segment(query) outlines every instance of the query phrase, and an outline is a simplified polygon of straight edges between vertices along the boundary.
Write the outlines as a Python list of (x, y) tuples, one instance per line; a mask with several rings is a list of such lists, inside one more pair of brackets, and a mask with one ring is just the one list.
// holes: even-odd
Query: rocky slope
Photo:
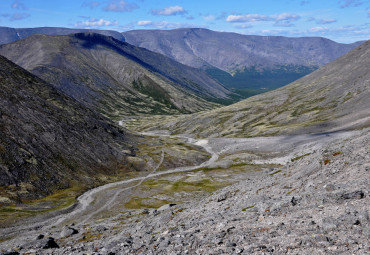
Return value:
[(111, 36), (116, 39), (122, 41), (126, 41), (120, 32), (109, 30), (85, 29), (76, 29), (57, 27), (49, 27), (27, 28), (20, 28), (0, 27), (0, 44), (5, 44), (13, 42), (19, 40), (24, 39), (32, 35), (40, 34), (47, 35), (66, 35), (74, 33), (78, 33), (89, 32), (97, 33), (108, 36)]
[(196, 111), (213, 108), (217, 105), (206, 100), (216, 101), (229, 100), (231, 93), (210, 77), (203, 71), (185, 66), (160, 54), (151, 52), (145, 49), (133, 46), (110, 37), (91, 33), (63, 36), (36, 35), (10, 44), (0, 46), (0, 53), (14, 62), (47, 81), (65, 93), (92, 109), (97, 110), (112, 118), (124, 115), (135, 115), (139, 113), (161, 114), (165, 113), (170, 114)]
[(186, 29), (164, 30), (137, 30), (124, 32), (123, 34), (127, 42), (168, 56), (184, 64), (205, 69), (227, 87), (239, 89), (240, 92), (249, 92), (244, 89), (263, 91), (268, 89), (281, 87), (303, 76), (343, 55), (360, 44), (360, 42), (351, 44), (341, 44), (324, 38), (312, 37), (292, 38), (277, 36), (256, 36), (233, 33), (211, 31), (207, 29), (187, 28)]
[(127, 171), (126, 156), (135, 156), (135, 138), (124, 130), (116, 126), (100, 115), (84, 107), (71, 98), (65, 96), (50, 85), (0, 55), (0, 189), (0, 205), (15, 202), (25, 201), (47, 195), (60, 189), (77, 188), (81, 191), (103, 182), (100, 177), (113, 175)]
[[(45, 254), (84, 254), (88, 253), (111, 254), (368, 254), (370, 250), (370, 218), (369, 214), (370, 194), (370, 157), (367, 149), (370, 141), (370, 128), (348, 133), (341, 137), (303, 147), (311, 152), (291, 159), (289, 163), (281, 167), (265, 168), (261, 171), (250, 171), (251, 164), (242, 165), (243, 181), (215, 192), (209, 196), (178, 204), (168, 204), (156, 209), (149, 208), (125, 210), (120, 207), (120, 212), (109, 217), (112, 210), (92, 221), (65, 226), (61, 228), (47, 228), (43, 226), (32, 231), (32, 235), (22, 235), (10, 242), (6, 241), (0, 247), (11, 252)], [(200, 169), (198, 174), (193, 171), (187, 178), (204, 178), (206, 170), (209, 174), (211, 169)], [(281, 153), (285, 154), (287, 149), (296, 153), (302, 153), (298, 147), (288, 148), (283, 146)], [(174, 197), (185, 194), (189, 199), (189, 192), (179, 189)], [(235, 147), (232, 155), (243, 156), (244, 152)], [(151, 189), (157, 188), (153, 179)], [(253, 154), (255, 148), (251, 147), (248, 152)], [(228, 169), (223, 169), (223, 174), (227, 174)], [(280, 144), (273, 144), (277, 149)], [(166, 180), (172, 180), (170, 175)], [(275, 158), (272, 154), (267, 157)]]
[(369, 126), (370, 122), (369, 113), (370, 103), (368, 99), (370, 95), (370, 74), (369, 70), (370, 50), (370, 40), (340, 58), (291, 84), (276, 90), (250, 98), (229, 106), (220, 108), (214, 110), (176, 118), (168, 118), (165, 122), (162, 118), (159, 123), (155, 118), (142, 122), (137, 126), (138, 122), (132, 121), (133, 125), (140, 129), (168, 129), (173, 133), (184, 133), (193, 134), (200, 137), (234, 137), (267, 136), (280, 134), (311, 133), (323, 132), (331, 130), (349, 129)]

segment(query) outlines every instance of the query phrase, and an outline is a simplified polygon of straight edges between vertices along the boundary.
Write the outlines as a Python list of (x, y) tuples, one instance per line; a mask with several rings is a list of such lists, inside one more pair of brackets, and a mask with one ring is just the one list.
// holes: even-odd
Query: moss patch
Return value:
[(283, 170), (278, 170), (270, 174), (271, 176), (277, 174), (281, 172)]
[(245, 210), (251, 209), (255, 207), (255, 205), (251, 205), (253, 206), (249, 206), (242, 209), (242, 211), (247, 211)]
[(307, 156), (311, 155), (313, 153), (308, 153), (303, 155), (302, 155), (291, 159), (291, 162), (294, 162), (298, 160)]
[(153, 198), (145, 198), (137, 197), (133, 197), (123, 206), (128, 209), (135, 209), (154, 208), (156, 209), (166, 204), (168, 204), (172, 202), (170, 201)]

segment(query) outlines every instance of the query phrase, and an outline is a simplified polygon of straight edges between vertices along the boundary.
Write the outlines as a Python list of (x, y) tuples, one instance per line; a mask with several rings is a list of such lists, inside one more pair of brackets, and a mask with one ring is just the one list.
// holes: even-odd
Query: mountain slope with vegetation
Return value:
[(183, 65), (160, 54), (151, 52), (145, 49), (133, 46), (110, 37), (92, 33), (81, 33), (67, 36), (36, 35), (10, 44), (0, 46), (0, 53), (14, 62), (53, 85), (69, 96), (74, 98), (90, 108), (98, 111), (112, 118), (118, 118), (124, 115), (149, 114), (173, 114), (194, 112), (206, 109), (214, 108), (217, 104), (208, 101), (224, 101), (231, 100), (232, 93), (211, 78), (203, 71)]
[(0, 55), (0, 204), (24, 201), (44, 196), (62, 189), (76, 189), (80, 191), (105, 182), (107, 177), (124, 173), (128, 170), (126, 156), (135, 156), (135, 143), (136, 138), (121, 128), (114, 125), (107, 119), (83, 106), (74, 100), (64, 95), (47, 83), (6, 59)]
[(155, 129), (167, 129), (174, 133), (184, 133), (193, 134), (200, 137), (237, 137), (268, 136), (285, 134), (310, 133), (365, 127), (370, 125), (369, 111), (370, 107), (369, 97), (370, 75), (369, 69), (370, 51), (370, 40), (351, 51), (342, 57), (291, 84), (276, 90), (252, 97), (232, 105), (213, 110), (176, 118), (171, 116), (166, 120), (157, 121), (156, 119), (134, 121), (130, 124), (142, 130)]

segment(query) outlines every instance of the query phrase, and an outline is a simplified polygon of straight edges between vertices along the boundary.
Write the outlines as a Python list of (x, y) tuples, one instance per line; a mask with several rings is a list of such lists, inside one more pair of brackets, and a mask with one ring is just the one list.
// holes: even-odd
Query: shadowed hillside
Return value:
[(111, 124), (109, 120), (79, 104), (74, 100), (63, 95), (50, 85), (9, 61), (5, 58), (0, 56), (0, 179), (0, 203), (24, 200), (44, 196), (57, 190), (76, 187), (81, 190), (102, 183), (99, 177), (117, 174), (126, 172), (126, 155), (135, 155), (134, 138), (124, 130)]

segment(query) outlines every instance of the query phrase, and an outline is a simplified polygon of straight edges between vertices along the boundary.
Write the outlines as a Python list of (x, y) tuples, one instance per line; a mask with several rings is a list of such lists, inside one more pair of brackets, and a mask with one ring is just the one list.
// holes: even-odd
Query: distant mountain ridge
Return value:
[(222, 86), (203, 71), (183, 65), (160, 54), (119, 41), (111, 37), (93, 33), (81, 33), (64, 36), (34, 35), (22, 40), (9, 44), (0, 46), (0, 53), (16, 63), (54, 85), (62, 91), (92, 109), (97, 110), (107, 116), (119, 118), (124, 115), (135, 115), (139, 113), (169, 114), (195, 112), (201, 110), (213, 108), (217, 105), (206, 100), (229, 100), (232, 93)]
[(48, 27), (26, 28), (20, 28), (0, 27), (0, 44), (5, 44), (13, 42), (19, 40), (24, 39), (32, 35), (40, 34), (49, 35), (66, 35), (74, 33), (92, 32), (102, 34), (107, 36), (111, 36), (116, 39), (121, 41), (125, 41), (125, 40), (122, 34), (116, 31), (109, 30), (87, 29), (77, 29), (58, 27)]
[[(159, 53), (188, 66), (205, 70), (208, 74), (224, 86), (245, 98), (257, 94), (281, 87), (302, 77), (343, 55), (364, 42), (357, 42), (350, 44), (343, 44), (321, 37), (302, 37), (264, 36), (248, 35), (226, 32), (218, 32), (200, 28), (185, 28), (170, 30), (134, 30), (121, 33), (115, 31), (105, 30), (77, 29), (45, 27), (39, 28), (24, 28), (18, 29), (14, 28), (0, 27), (0, 45), (28, 37), (34, 34), (63, 35), (80, 32), (93, 32), (110, 36), (120, 41), (124, 41), (136, 46), (142, 47), (154, 52)], [(228, 102), (232, 102), (234, 100), (225, 100)]]
[(128, 43), (161, 53), (184, 64), (198, 68), (202, 68), (228, 88), (233, 88), (238, 92), (246, 95), (263, 92), (270, 89), (274, 89), (287, 84), (309, 73), (341, 56), (362, 43), (344, 44), (337, 43), (328, 39), (319, 37), (311, 37), (291, 38), (279, 36), (263, 36), (247, 35), (225, 32), (219, 32), (198, 28), (184, 28), (172, 30), (135, 30), (122, 33)]
[(277, 36), (267, 36), (245, 35), (227, 32), (219, 32), (198, 28), (183, 28), (185, 29), (165, 30), (133, 30), (122, 33), (128, 43), (161, 53), (190, 66), (207, 69), (211, 66), (231, 73), (244, 68), (255, 67), (259, 69), (272, 68), (276, 66), (292, 65), (317, 66), (322, 66), (345, 54), (350, 50), (358, 46), (361, 42), (350, 44), (341, 44), (322, 37), (302, 37), (298, 38)]

